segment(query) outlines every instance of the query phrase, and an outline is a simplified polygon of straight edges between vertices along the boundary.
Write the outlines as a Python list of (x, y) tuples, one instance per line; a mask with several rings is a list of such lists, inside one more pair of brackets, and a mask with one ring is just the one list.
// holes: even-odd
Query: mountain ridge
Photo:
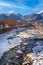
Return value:
[(28, 22), (40, 20), (43, 20), (43, 11), (39, 13), (35, 14), (25, 15), (24, 16), (20, 14), (13, 11), (10, 12), (6, 14), (0, 14), (0, 20), (12, 19), (18, 21), (23, 21), (26, 22), (24, 21)]

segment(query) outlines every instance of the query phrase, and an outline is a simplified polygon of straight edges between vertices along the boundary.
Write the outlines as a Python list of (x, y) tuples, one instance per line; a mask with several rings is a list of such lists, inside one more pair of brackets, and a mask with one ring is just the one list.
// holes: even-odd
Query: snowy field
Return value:
[[(4, 52), (13, 47), (20, 44), (21, 41), (22, 43), (22, 40), (20, 39), (25, 38), (31, 38), (29, 37), (34, 38), (40, 35), (40, 32), (37, 30), (31, 30), (23, 28), (17, 28), (19, 29), (15, 29), (11, 31), (0, 35), (0, 58)], [(32, 57), (34, 61), (33, 65), (43, 65), (43, 41), (38, 41), (36, 44), (38, 45), (33, 48), (33, 53), (27, 54)]]

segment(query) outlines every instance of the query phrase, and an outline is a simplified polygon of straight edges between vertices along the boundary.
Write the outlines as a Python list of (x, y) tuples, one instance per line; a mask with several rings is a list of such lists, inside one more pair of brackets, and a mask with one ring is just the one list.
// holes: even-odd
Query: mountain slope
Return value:
[(35, 21), (39, 20), (37, 21), (43, 20), (43, 11), (40, 12), (36, 14), (32, 14), (23, 16), (20, 14), (13, 11), (10, 12), (6, 14), (0, 14), (0, 20), (13, 19), (11, 20), (22, 21), (23, 22), (24, 21), (25, 22)]
[(34, 21), (39, 20), (43, 20), (43, 14), (42, 13), (40, 14), (33, 14), (24, 16), (24, 19), (27, 21)]
[(4, 20), (8, 18), (6, 14), (0, 14), (0, 20)]
[(18, 14), (11, 14), (7, 17), (10, 19), (11, 19), (15, 20), (13, 19), (18, 20), (23, 20), (21, 19), (22, 15)]

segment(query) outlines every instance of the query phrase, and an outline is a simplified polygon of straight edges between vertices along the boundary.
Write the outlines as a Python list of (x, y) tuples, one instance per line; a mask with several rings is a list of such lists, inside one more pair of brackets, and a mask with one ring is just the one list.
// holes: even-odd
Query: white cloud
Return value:
[(3, 6), (13, 8), (25, 9), (26, 11), (26, 9), (30, 10), (31, 8), (28, 6), (23, 5), (25, 4), (19, 5), (16, 3), (17, 4), (12, 4), (4, 2), (0, 2), (0, 6)]
[(5, 3), (0, 3), (1, 6), (4, 6), (11, 7), (11, 4)]
[(18, 5), (14, 5), (13, 7), (21, 9), (25, 9), (26, 11), (26, 9), (30, 10), (31, 8), (31, 7), (23, 5), (19, 6)]

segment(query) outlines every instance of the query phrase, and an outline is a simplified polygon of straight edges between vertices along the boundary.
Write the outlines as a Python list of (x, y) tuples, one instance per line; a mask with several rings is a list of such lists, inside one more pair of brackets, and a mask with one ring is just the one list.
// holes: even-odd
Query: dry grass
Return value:
[(37, 29), (41, 32), (39, 33), (43, 33), (43, 27), (39, 27), (39, 29)]

